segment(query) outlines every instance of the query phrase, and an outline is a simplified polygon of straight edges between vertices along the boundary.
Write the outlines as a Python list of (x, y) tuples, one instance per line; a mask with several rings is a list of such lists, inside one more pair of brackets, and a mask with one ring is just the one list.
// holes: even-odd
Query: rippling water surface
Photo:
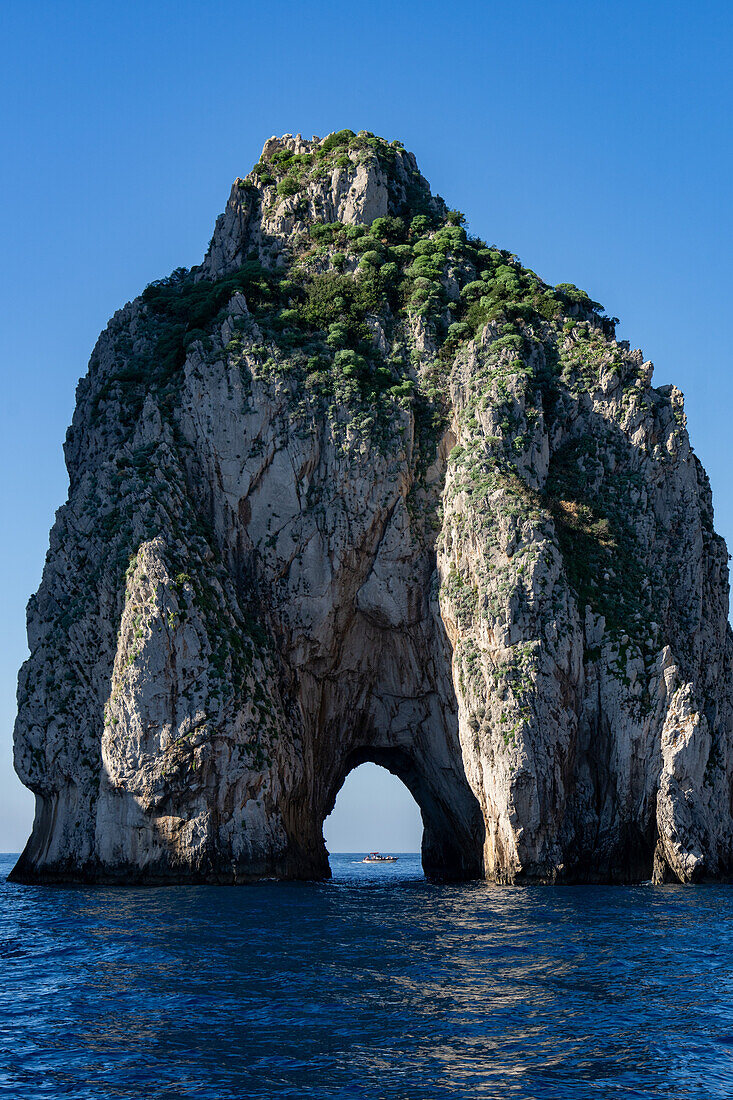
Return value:
[[(354, 856), (333, 856), (334, 880), (327, 884), (264, 884), (248, 887), (133, 889), (0, 887), (0, 1096), (176, 1099), (181, 1097), (232, 1098), (552, 1098), (559, 1100), (615, 1097), (729, 1098), (733, 1096), (733, 893), (726, 887), (497, 888), (483, 884), (438, 887), (425, 882), (415, 855), (383, 867), (359, 864)], [(0, 857), (3, 878), (14, 858)]]

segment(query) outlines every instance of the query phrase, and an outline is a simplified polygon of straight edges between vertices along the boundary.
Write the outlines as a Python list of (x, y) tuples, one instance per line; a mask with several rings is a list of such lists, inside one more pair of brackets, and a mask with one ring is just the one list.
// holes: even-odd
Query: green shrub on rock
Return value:
[(298, 193), (300, 189), (300, 186), (297, 180), (291, 176), (287, 176), (277, 184), (277, 193), (283, 197), (289, 197)]
[(326, 341), (330, 347), (339, 348), (345, 347), (348, 341), (349, 333), (348, 328), (343, 322), (337, 322), (329, 325)]
[(410, 228), (413, 235), (419, 236), (427, 232), (431, 227), (431, 221), (426, 215), (419, 215), (414, 217), (411, 223)]
[(389, 253), (397, 262), (404, 263), (409, 262), (412, 258), (412, 247), (408, 244), (399, 244), (389, 249)]
[(403, 241), (407, 231), (403, 219), (396, 217), (381, 217), (374, 220), (371, 225), (370, 230), (371, 235), (389, 242), (399, 242)]
[(362, 373), (366, 365), (365, 359), (352, 350), (348, 349), (343, 349), (336, 352), (334, 359), (334, 366), (337, 372), (342, 374), (348, 378), (356, 378)]
[(476, 280), (467, 284), (461, 289), (460, 294), (461, 298), (467, 301), (473, 301), (485, 294), (487, 288), (485, 283), (481, 280)]
[(350, 130), (343, 130), (332, 134), (323, 142), (318, 151), (318, 155), (322, 158), (335, 149), (343, 145), (348, 148), (350, 140), (356, 137), (355, 133)]
[(471, 329), (469, 325), (464, 322), (453, 322), (448, 329), (448, 338), (451, 340), (461, 340), (467, 338), (471, 335)]

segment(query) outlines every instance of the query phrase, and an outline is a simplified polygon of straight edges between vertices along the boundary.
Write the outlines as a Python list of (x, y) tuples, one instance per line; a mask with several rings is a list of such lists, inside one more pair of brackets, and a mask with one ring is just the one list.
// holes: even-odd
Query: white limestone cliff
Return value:
[[(712, 526), (711, 489), (689, 445), (679, 391), (651, 386), (652, 365), (613, 337), (612, 325), (576, 290), (549, 289), (508, 254), (469, 240), (420, 175), (413, 155), (364, 135), (269, 139), (254, 174), (236, 182), (202, 266), (119, 310), (95, 347), (66, 443), (71, 492), (55, 523), (41, 587), (28, 606), (30, 658), (20, 673), (15, 767), (38, 801), (33, 834), (13, 876), (22, 881), (246, 881), (263, 876), (318, 877), (329, 873), (321, 826), (349, 769), (368, 759), (402, 777), (423, 811), (425, 871), (437, 877), (527, 881), (697, 881), (731, 874), (733, 731), (727, 552)], [(358, 307), (355, 342), (338, 324)]]

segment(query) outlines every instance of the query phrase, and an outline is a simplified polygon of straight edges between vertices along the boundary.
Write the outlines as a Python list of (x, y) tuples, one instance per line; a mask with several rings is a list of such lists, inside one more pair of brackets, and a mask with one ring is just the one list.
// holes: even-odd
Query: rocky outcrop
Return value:
[(653, 388), (651, 364), (614, 338), (614, 321), (574, 286), (549, 287), (510, 254), (466, 235), (459, 215), (431, 194), (411, 154), (370, 134), (345, 131), (325, 139), (271, 138), (252, 174), (236, 182), (201, 267), (160, 280), (115, 315), (93, 352), (66, 443), (70, 498), (57, 515), (41, 587), (28, 606), (30, 658), (20, 673), (15, 767), (38, 801), (35, 828), (13, 876), (20, 881), (245, 881), (264, 876), (321, 877), (329, 873), (321, 827), (349, 770), (368, 759), (403, 778), (423, 812), (423, 866), (433, 877), (529, 881), (691, 881), (729, 876), (731, 868), (732, 687), (726, 547), (713, 530), (710, 488), (688, 442), (681, 394), (672, 387)]

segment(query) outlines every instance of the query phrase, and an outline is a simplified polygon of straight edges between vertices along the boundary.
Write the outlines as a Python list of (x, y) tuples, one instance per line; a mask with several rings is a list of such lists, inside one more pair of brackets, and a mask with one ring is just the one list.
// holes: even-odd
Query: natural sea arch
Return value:
[(422, 835), (421, 852), (423, 869), (427, 877), (439, 880), (462, 880), (480, 877), (482, 872), (480, 838), (483, 831), (483, 821), (478, 804), (468, 787), (447, 782), (443, 774), (438, 781), (416, 762), (409, 750), (397, 747), (381, 748), (371, 747), (351, 750), (336, 773), (326, 796), (324, 820), (331, 814), (346, 779), (354, 770), (367, 763), (376, 764), (400, 779), (414, 799), (422, 820)]

